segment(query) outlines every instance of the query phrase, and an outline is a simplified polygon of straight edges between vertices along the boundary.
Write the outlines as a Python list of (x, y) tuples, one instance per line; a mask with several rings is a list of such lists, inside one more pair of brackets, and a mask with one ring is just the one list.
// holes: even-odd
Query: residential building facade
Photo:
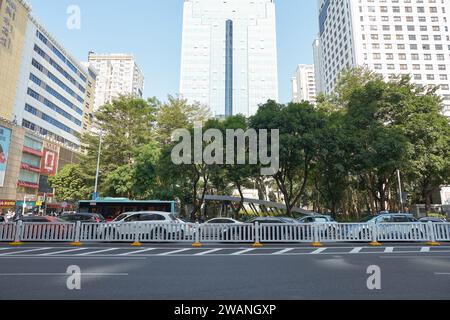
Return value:
[(209, 107), (212, 114), (217, 117), (224, 117), (236, 114), (248, 116), (255, 114), (259, 105), (271, 100), (278, 101), (278, 76), (275, 4), (273, 0), (184, 0), (184, 7), (180, 84), (180, 95), (192, 103), (196, 102)]
[(93, 108), (95, 112), (100, 106), (107, 104), (122, 95), (131, 95), (142, 99), (144, 87), (144, 75), (137, 64), (133, 55), (127, 54), (96, 54), (92, 52), (89, 53), (88, 62), (89, 66), (94, 69), (97, 75), (94, 104)]
[(49, 205), (54, 204), (53, 191), (48, 184), (48, 178), (58, 172), (66, 162), (59, 164), (59, 154), (69, 153), (73, 162), (77, 161), (80, 149), (80, 134), (90, 129), (92, 115), (96, 75), (95, 71), (84, 67), (65, 50), (63, 46), (32, 16), (30, 7), (23, 0), (0, 0), (0, 150), (0, 213), (7, 209), (22, 207), (24, 199), (32, 199), (25, 206), (33, 208), (39, 207), (44, 198)]
[(298, 103), (305, 101), (315, 104), (316, 102), (316, 90), (315, 69), (314, 65), (299, 65), (296, 70), (291, 80), (292, 90), (292, 101)]
[(318, 47), (321, 64), (316, 77), (322, 80), (321, 92), (332, 93), (341, 70), (357, 66), (366, 66), (388, 79), (399, 74), (410, 74), (413, 82), (423, 86), (439, 86), (438, 93), (443, 97), (445, 108), (444, 113), (450, 116), (450, 25), (449, 20), (450, 0), (318, 0), (319, 8), (319, 42)]

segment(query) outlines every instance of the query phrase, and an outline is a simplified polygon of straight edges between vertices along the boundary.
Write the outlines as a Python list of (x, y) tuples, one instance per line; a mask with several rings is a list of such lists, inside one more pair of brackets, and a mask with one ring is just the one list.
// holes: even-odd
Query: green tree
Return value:
[(308, 183), (316, 159), (320, 141), (319, 136), (319, 131), (324, 128), (325, 122), (318, 111), (310, 104), (306, 102), (300, 104), (292, 103), (285, 105), (277, 104), (273, 100), (260, 107), (256, 115), (251, 118), (251, 126), (256, 129), (279, 129), (280, 135), (280, 151), (279, 155), (280, 165), (279, 171), (273, 177), (277, 184), (278, 188), (282, 193), (287, 209), (287, 214), (292, 216), (292, 208), (300, 203), (301, 199), (305, 196)]
[(90, 183), (88, 177), (86, 177), (79, 165), (73, 164), (68, 164), (63, 167), (57, 174), (57, 175), (49, 177), (49, 183), (51, 187), (55, 189), (55, 193), (58, 201), (65, 201), (74, 203), (80, 200), (89, 199), (93, 191), (93, 187), (89, 187)]
[(165, 144), (170, 142), (173, 131), (177, 129), (188, 128), (193, 126), (195, 122), (203, 122), (208, 120), (209, 116), (209, 112), (207, 108), (197, 103), (193, 104), (189, 104), (188, 101), (179, 97), (174, 97), (169, 95), (167, 102), (159, 105), (156, 116), (157, 120), (157, 137), (159, 142)]

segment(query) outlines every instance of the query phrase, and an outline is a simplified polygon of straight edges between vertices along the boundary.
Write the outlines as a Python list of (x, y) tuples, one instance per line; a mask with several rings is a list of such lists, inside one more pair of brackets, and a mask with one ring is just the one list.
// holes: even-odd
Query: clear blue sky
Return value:
[[(169, 94), (178, 94), (183, 0), (129, 0), (125, 1), (111, 0), (27, 0), (32, 6), (34, 15), (63, 45), (73, 56), (81, 61), (86, 61), (89, 50), (99, 53), (133, 53), (145, 75), (145, 97), (155, 96), (162, 100)], [(280, 102), (288, 102), (291, 98), (290, 79), (297, 65), (301, 63), (313, 63), (312, 43), (317, 32), (316, 0), (277, 0), (277, 20)], [(78, 5), (81, 10), (81, 30), (70, 30), (65, 26), (68, 16), (66, 12), (69, 5)]]

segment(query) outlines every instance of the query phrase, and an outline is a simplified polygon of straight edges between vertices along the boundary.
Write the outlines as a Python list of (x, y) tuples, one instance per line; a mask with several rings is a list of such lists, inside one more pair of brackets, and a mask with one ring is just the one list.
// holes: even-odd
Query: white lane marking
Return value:
[(93, 251), (90, 252), (77, 254), (76, 256), (85, 256), (101, 253), (117, 250), (120, 248), (110, 248), (108, 249)]
[(146, 252), (156, 250), (156, 248), (149, 248), (145, 249), (135, 250), (130, 252), (119, 254), (117, 255), (120, 256), (126, 256), (130, 255), (137, 254), (144, 252)]
[(187, 251), (192, 250), (191, 248), (184, 248), (186, 249), (174, 250), (176, 251), (171, 251), (164, 253), (158, 254), (158, 256), (165, 256), (179, 253)]
[(247, 249), (236, 252), (231, 254), (232, 255), (240, 255), (244, 254), (248, 252), (254, 251), (256, 249), (252, 248), (251, 249)]
[[(66, 273), (1, 273), (0, 276), (67, 276), (70, 274)], [(81, 276), (127, 276), (130, 274), (126, 273), (81, 273)]]
[(430, 247), (422, 247), (420, 251), (420, 252), (425, 253), (430, 252)]
[(394, 247), (386, 247), (384, 251), (386, 253), (393, 253), (394, 251)]
[(282, 255), (289, 252), (294, 250), (294, 248), (287, 248), (282, 250), (281, 250), (277, 252), (273, 253), (273, 255)]
[(450, 273), (435, 273), (435, 275), (450, 275)]
[(78, 248), (74, 249), (66, 250), (53, 252), (41, 254), (37, 255), (39, 256), (48, 256), (62, 254), (72, 252), (84, 250), (89, 249), (87, 248)]
[(194, 256), (201, 256), (209, 254), (223, 250), (224, 249), (219, 248), (218, 249), (214, 249), (198, 253), (194, 254)]
[(360, 252), (363, 248), (364, 247), (356, 247), (350, 251), (350, 254), (356, 254)]
[(0, 248), (0, 251), (8, 250), (12, 248)]
[(18, 251), (11, 252), (0, 254), (0, 256), (5, 256), (17, 254), (28, 253), (32, 252), (45, 250), (50, 249), (52, 248), (36, 248), (38, 249), (34, 249)]
[(326, 250), (328, 248), (320, 248), (316, 250), (312, 252), (310, 253), (312, 254), (319, 254)]

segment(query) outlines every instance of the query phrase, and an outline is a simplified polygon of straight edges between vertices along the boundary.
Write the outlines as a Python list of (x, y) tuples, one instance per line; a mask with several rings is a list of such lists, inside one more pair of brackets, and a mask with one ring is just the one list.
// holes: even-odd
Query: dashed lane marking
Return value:
[(288, 248), (281, 250), (277, 252), (273, 253), (273, 255), (282, 255), (294, 250), (294, 248)]
[(206, 255), (216, 252), (223, 250), (220, 248), (217, 249), (214, 249), (198, 253), (194, 254), (194, 256), (201, 256)]
[(16, 254), (28, 253), (33, 252), (47, 250), (52, 248), (37, 248), (35, 249), (25, 250), (9, 252), (1, 254), (0, 255), (1, 256), (8, 256)]
[(357, 247), (353, 249), (350, 251), (350, 254), (356, 254), (360, 252), (363, 248), (364, 247)]
[(156, 250), (156, 248), (148, 248), (146, 249), (142, 249), (133, 251), (120, 254), (117, 256), (127, 256), (131, 255), (138, 254), (145, 252)]
[(231, 255), (240, 255), (256, 250), (252, 248), (251, 249), (247, 249), (232, 253)]
[(430, 247), (422, 247), (420, 251), (420, 252), (427, 253), (425, 252), (430, 252)]
[(75, 248), (77, 249), (73, 249), (60, 251), (53, 252), (40, 254), (37, 256), (49, 256), (63, 254), (72, 252), (85, 250), (89, 248)]
[(186, 248), (184, 249), (183, 249), (172, 251), (167, 252), (158, 254), (158, 256), (166, 256), (180, 253), (185, 252), (193, 249), (189, 248)]
[(86, 256), (96, 254), (108, 252), (120, 249), (118, 248), (107, 248), (109, 249), (99, 250), (83, 253), (77, 254), (77, 256)]
[(328, 248), (321, 248), (317, 249), (314, 251), (310, 253), (312, 254), (320, 254), (326, 250)]
[(394, 251), (394, 247), (386, 247), (384, 251), (386, 253), (393, 253)]

